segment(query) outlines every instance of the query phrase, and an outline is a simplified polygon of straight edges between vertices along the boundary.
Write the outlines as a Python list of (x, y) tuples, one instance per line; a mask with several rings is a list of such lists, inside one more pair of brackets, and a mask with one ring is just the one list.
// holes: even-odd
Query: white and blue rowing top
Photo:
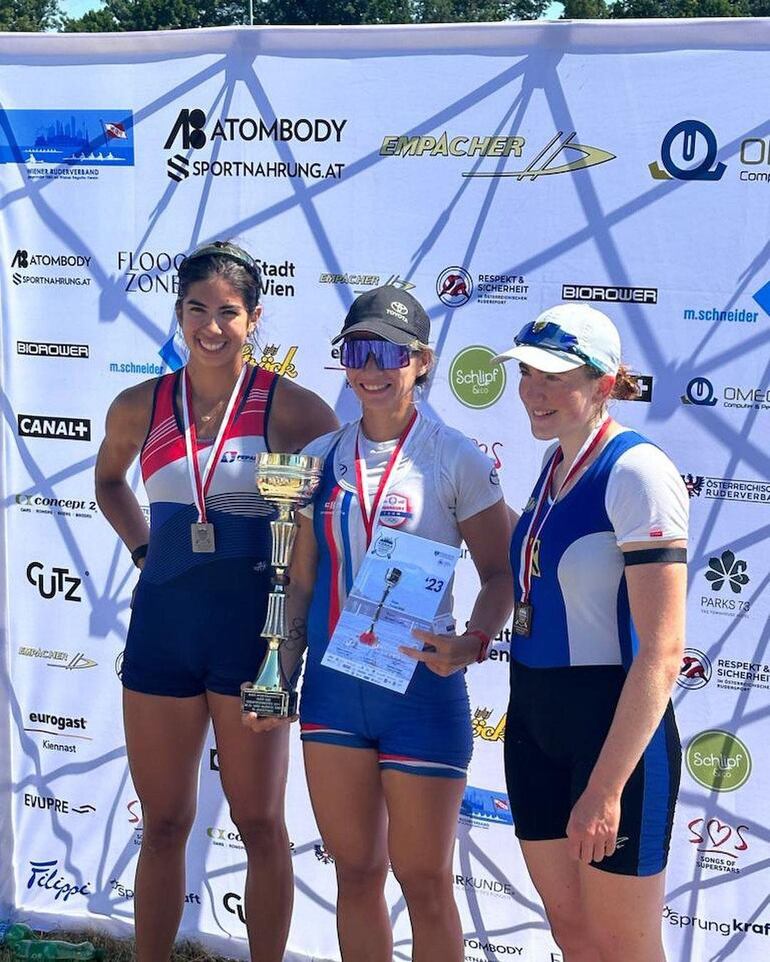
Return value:
[[(514, 660), (529, 667), (562, 667), (588, 665), (630, 665), (639, 645), (630, 611), (621, 546), (637, 542), (657, 543), (687, 538), (688, 498), (684, 484), (671, 460), (645, 437), (626, 429), (611, 439), (572, 487), (554, 503), (540, 534), (529, 599), (534, 611), (530, 637), (512, 636), (511, 655)], [(523, 562), (523, 546), (535, 506), (548, 474), (549, 456), (529, 501), (512, 535), (511, 556), (517, 602), (521, 597), (519, 578)]]

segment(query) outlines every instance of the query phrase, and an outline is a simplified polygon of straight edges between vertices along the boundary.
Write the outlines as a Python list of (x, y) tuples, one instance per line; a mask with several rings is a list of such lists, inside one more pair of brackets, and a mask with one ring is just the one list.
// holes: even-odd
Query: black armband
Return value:
[(687, 563), (687, 549), (682, 547), (672, 547), (662, 548), (641, 549), (623, 553), (624, 563), (627, 566), (652, 563), (659, 563), (663, 562), (674, 563)]
[(131, 558), (134, 564), (138, 567), (138, 562), (146, 556), (148, 551), (148, 544), (146, 543), (138, 546), (131, 552)]

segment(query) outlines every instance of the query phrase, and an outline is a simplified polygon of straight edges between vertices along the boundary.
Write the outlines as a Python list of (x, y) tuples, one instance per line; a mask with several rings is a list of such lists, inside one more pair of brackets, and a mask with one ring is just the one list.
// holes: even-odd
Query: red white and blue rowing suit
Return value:
[[(312, 516), (319, 555), (316, 584), (308, 615), (308, 650), (300, 708), (302, 740), (377, 750), (381, 768), (426, 776), (464, 778), (473, 748), (470, 712), (463, 672), (442, 678), (420, 662), (404, 695), (321, 665), (321, 659), (368, 545), (357, 493), (355, 456), (358, 421), (311, 443), (303, 453), (325, 456), (323, 477), (312, 506), (302, 513)], [(378, 523), (458, 547), (462, 541), (458, 524), (501, 500), (498, 478), (490, 461), (469, 439), (439, 422), (419, 415), (387, 484)], [(359, 456), (366, 460), (369, 494), (373, 496), (398, 441), (373, 442), (361, 434)], [(435, 623), (435, 631), (453, 631), (451, 585)]]
[[(253, 679), (265, 652), (265, 641), (259, 635), (265, 615), (270, 584), (270, 519), (275, 513), (256, 491), (254, 480), (256, 455), (268, 450), (266, 437), (269, 412), (277, 376), (256, 366), (247, 373), (235, 404), (235, 415), (206, 496), (206, 513), (215, 530), (215, 552), (193, 553), (190, 526), (198, 517), (187, 463), (182, 415), (178, 404), (180, 372), (166, 375), (157, 380), (149, 430), (140, 455), (142, 475), (150, 506), (150, 535), (148, 552), (135, 595), (122, 670), (123, 686), (143, 693), (181, 697), (192, 696), (208, 691), (237, 696), (242, 682)], [(201, 471), (210, 454), (211, 443), (198, 439)]]

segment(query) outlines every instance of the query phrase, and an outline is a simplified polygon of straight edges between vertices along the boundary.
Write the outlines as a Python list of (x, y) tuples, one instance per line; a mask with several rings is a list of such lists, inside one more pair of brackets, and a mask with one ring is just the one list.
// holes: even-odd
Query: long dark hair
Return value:
[(261, 290), (261, 274), (257, 264), (246, 251), (229, 241), (218, 241), (203, 246), (192, 252), (181, 264), (178, 270), (178, 295), (175, 307), (179, 310), (191, 284), (208, 280), (215, 276), (224, 279), (240, 294), (249, 314), (258, 306)]

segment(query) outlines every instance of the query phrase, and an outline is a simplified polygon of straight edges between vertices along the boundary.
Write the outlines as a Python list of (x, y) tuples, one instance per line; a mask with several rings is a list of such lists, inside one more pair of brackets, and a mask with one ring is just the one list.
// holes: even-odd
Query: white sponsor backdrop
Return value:
[[(770, 150), (768, 20), (308, 30), (214, 30), (141, 36), (0, 36), (0, 232), (3, 384), (4, 666), (10, 680), (1, 726), (0, 841), (2, 914), (53, 923), (95, 922), (119, 930), (128, 924), (142, 820), (126, 767), (118, 672), (136, 574), (126, 552), (94, 504), (92, 473), (107, 403), (120, 389), (178, 363), (172, 311), (173, 257), (210, 238), (236, 237), (265, 262), (270, 288), (257, 356), (324, 395), (345, 419), (356, 414), (328, 345), (355, 293), (389, 280), (410, 286), (431, 313), (439, 366), (422, 403), (472, 437), (497, 460), (506, 494), (514, 506), (525, 502), (541, 460), (516, 398), (516, 370), (487, 367), (484, 349), (502, 350), (522, 323), (564, 296), (611, 301), (629, 363), (648, 378), (646, 403), (626, 403), (616, 414), (660, 442), (690, 481), (692, 522), (688, 655), (674, 699), (688, 755), (674, 829), (663, 930), (671, 959), (768, 958), (770, 911), (761, 872), (768, 860), (768, 570), (768, 407)], [(458, 827), (456, 882), (469, 960), (517, 957), (545, 962), (559, 958), (506, 817), (502, 764), (507, 648), (503, 638), (494, 661), (468, 672), (477, 738), (465, 813)], [(224, 806), (211, 738), (202, 763), (199, 814), (191, 836), (183, 931), (244, 957), (244, 853)], [(295, 742), (287, 804), (297, 890), (290, 948), (297, 958), (335, 958), (334, 873), (311, 815)], [(410, 958), (409, 927), (401, 894), (392, 879), (388, 886), (398, 959)], [(467, 616), (475, 588), (471, 565), (462, 561), (457, 616)]]

